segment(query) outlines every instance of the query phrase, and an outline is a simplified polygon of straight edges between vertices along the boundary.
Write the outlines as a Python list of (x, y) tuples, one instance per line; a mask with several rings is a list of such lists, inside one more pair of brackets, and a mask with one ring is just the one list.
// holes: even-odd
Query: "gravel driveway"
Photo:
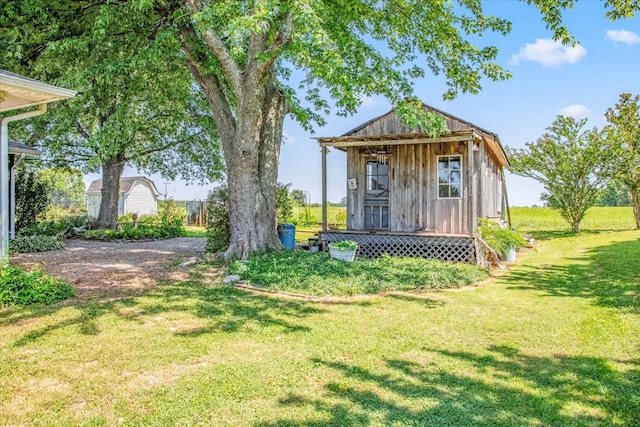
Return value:
[(11, 256), (11, 264), (21, 266), (28, 270), (33, 268), (36, 264), (41, 266), (42, 270), (56, 277), (64, 278), (76, 288), (78, 298), (89, 298), (97, 296), (115, 296), (142, 290), (155, 285), (163, 278), (180, 278), (185, 275), (184, 269), (177, 267), (181, 262), (190, 258), (202, 256), (205, 252), (206, 238), (177, 238), (173, 239), (138, 242), (113, 242), (76, 239), (66, 240), (66, 248), (62, 250), (35, 253), (15, 254)]

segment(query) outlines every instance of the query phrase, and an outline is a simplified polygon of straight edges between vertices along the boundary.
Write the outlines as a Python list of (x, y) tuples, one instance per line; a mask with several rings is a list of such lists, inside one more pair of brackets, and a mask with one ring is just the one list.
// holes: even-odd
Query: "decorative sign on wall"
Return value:
[(356, 178), (351, 178), (347, 180), (348, 188), (350, 190), (358, 189), (357, 188), (357, 183)]

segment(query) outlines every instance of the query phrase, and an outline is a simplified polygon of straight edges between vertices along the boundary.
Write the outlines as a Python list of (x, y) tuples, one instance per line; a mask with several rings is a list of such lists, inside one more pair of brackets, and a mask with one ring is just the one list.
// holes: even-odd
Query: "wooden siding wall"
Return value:
[[(405, 126), (399, 116), (393, 111), (368, 124), (363, 128), (349, 134), (351, 136), (366, 136), (383, 135), (406, 134), (415, 132), (417, 130)], [(448, 129), (453, 132), (473, 128), (469, 124), (456, 119), (453, 117), (445, 117)], [(425, 106), (424, 109), (439, 114), (439, 113)]]
[(100, 205), (101, 199), (101, 194), (86, 194), (87, 212), (87, 216), (91, 218), (97, 218), (99, 214)]
[(347, 188), (347, 229), (360, 230), (364, 230), (364, 192), (366, 187), (364, 161), (363, 157), (359, 153), (357, 147), (349, 147), (347, 150), (347, 178), (356, 180), (357, 189), (351, 189)]
[[(422, 144), (393, 146), (389, 160), (390, 170), (390, 232), (413, 232), (422, 230), (448, 234), (468, 234), (468, 206), (467, 197), (469, 184), (466, 173), (463, 172), (463, 197), (458, 199), (437, 199), (437, 155), (457, 155), (458, 143)], [(357, 189), (347, 191), (347, 228), (353, 230), (364, 230), (364, 196), (366, 187), (365, 174), (365, 163), (367, 159), (375, 159), (359, 153), (359, 147), (348, 147), (347, 152), (347, 178), (355, 178), (357, 182)], [(463, 171), (467, 170), (467, 152), (461, 155)]]
[(498, 165), (497, 159), (492, 155), (485, 144), (481, 143), (479, 146), (479, 151), (475, 153), (476, 187), (478, 189), (477, 202), (477, 216), (481, 218), (484, 217), (496, 218), (502, 216), (502, 184), (501, 180), (502, 172)]

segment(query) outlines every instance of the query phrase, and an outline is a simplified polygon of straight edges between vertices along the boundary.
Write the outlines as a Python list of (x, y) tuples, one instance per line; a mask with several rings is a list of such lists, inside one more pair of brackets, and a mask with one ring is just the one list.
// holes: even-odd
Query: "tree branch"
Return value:
[(242, 71), (236, 63), (221, 39), (213, 30), (206, 30), (202, 32), (203, 38), (220, 65), (226, 78), (230, 81), (236, 96), (240, 96), (239, 91), (242, 85)]
[(84, 138), (89, 139), (90, 137), (89, 133), (87, 132), (81, 124), (79, 120), (76, 117), (75, 124), (78, 131)]
[(172, 141), (162, 146), (155, 147), (150, 149), (139, 152), (137, 156), (144, 156), (158, 152), (161, 152), (169, 149), (179, 145), (187, 141), (192, 138), (202, 134), (204, 131), (202, 130), (194, 134), (190, 135), (178, 140)]
[(191, 23), (181, 22), (178, 24), (182, 46), (187, 58), (187, 66), (206, 95), (209, 102), (214, 119), (218, 128), (219, 133), (229, 135), (235, 135), (236, 127), (236, 122), (228, 99), (223, 90), (222, 83), (216, 74), (211, 74), (202, 69), (202, 64), (207, 64), (207, 58), (205, 54), (198, 51), (196, 44), (198, 39), (196, 31)]
[(289, 44), (291, 40), (294, 29), (293, 12), (289, 11), (285, 20), (283, 31), (280, 36), (278, 43), (278, 39), (274, 40), (274, 44), (272, 46), (273, 49), (281, 48)]

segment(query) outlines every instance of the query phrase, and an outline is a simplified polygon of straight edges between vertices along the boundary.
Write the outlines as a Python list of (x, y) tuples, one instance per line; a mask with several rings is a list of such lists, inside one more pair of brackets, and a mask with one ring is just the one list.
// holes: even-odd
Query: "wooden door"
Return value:
[(383, 160), (373, 160), (369, 159), (365, 160), (365, 173), (366, 185), (364, 199), (364, 225), (365, 229), (380, 230), (389, 230), (389, 200), (390, 196), (389, 173), (388, 157)]

